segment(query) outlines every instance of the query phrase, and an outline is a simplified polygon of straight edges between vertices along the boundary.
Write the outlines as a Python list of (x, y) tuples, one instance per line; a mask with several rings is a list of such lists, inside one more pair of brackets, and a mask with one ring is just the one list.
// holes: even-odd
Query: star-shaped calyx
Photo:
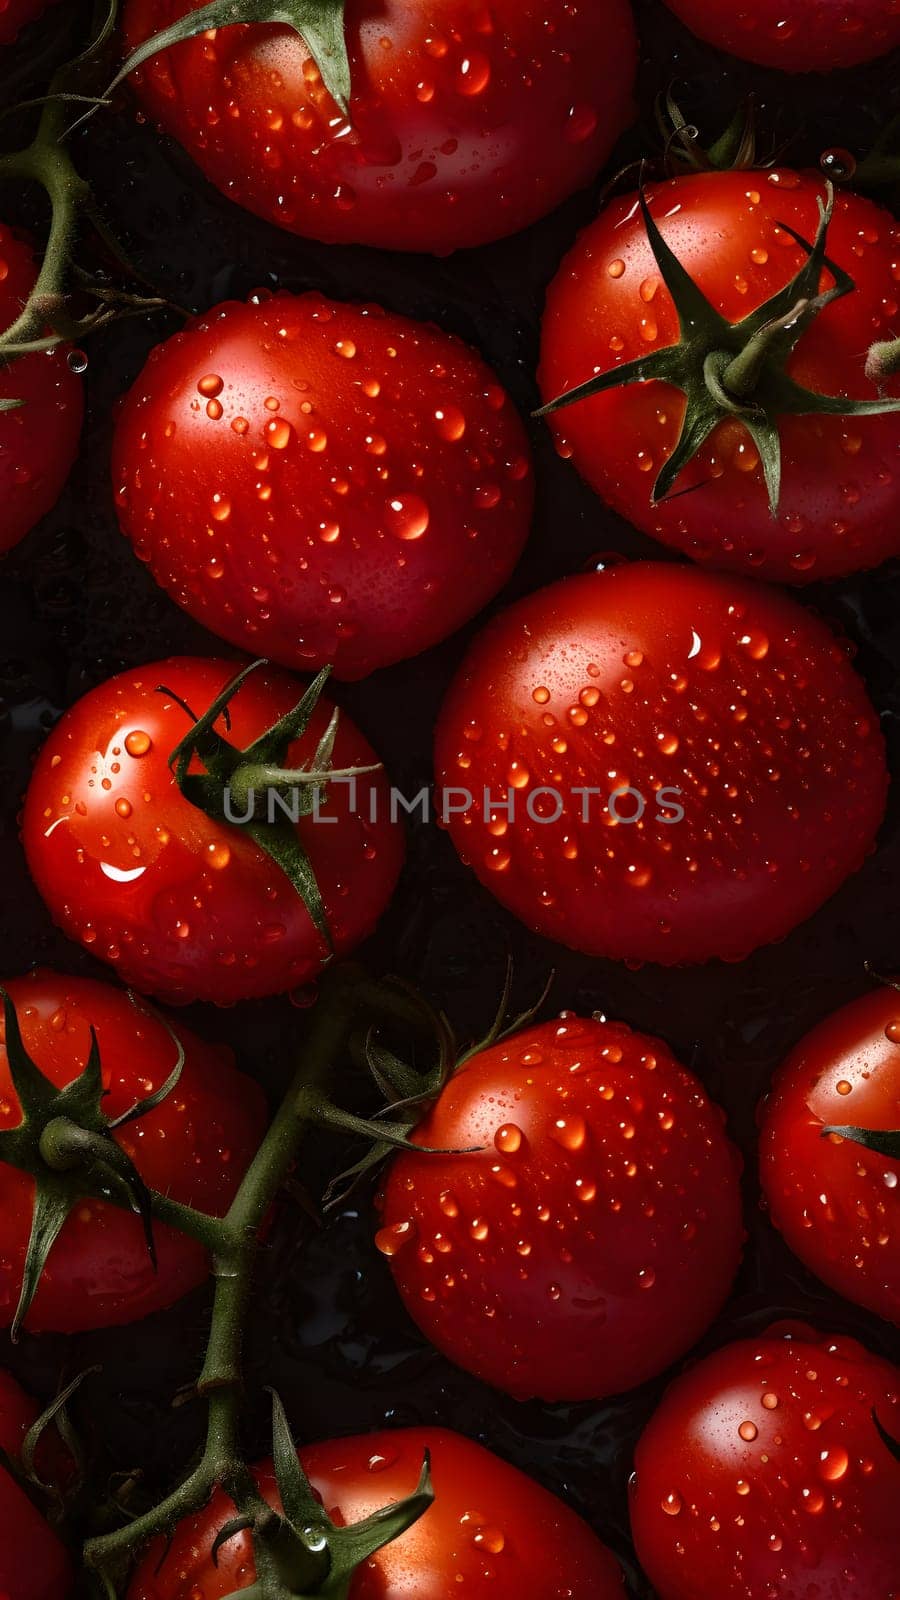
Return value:
[(24, 1265), (20, 1296), (10, 1334), (15, 1341), (37, 1291), (49, 1255), (72, 1208), (88, 1197), (122, 1202), (142, 1219), (149, 1259), (156, 1265), (150, 1193), (133, 1162), (114, 1137), (116, 1131), (158, 1107), (179, 1083), (185, 1054), (175, 1035), (171, 1034), (177, 1057), (171, 1074), (161, 1087), (115, 1120), (107, 1117), (103, 1109), (104, 1089), (99, 1047), (92, 1027), (89, 1057), (80, 1075), (60, 1089), (44, 1074), (25, 1048), (15, 1007), (5, 990), (0, 989), (5, 1023), (5, 1046), (9, 1075), (19, 1103), (22, 1119), (16, 1127), (0, 1131), (0, 1160), (32, 1175), (35, 1184), (32, 1221)]
[(431, 1508), (434, 1498), (427, 1453), (418, 1485), (408, 1498), (385, 1507), (363, 1521), (339, 1527), (331, 1519), (303, 1472), (280, 1399), (273, 1393), (273, 1460), (282, 1509), (277, 1513), (253, 1488), (240, 1496), (249, 1507), (222, 1527), (211, 1550), (214, 1565), (223, 1546), (244, 1531), (252, 1531), (256, 1582), (226, 1600), (348, 1600), (354, 1575), (362, 1564), (409, 1529)]
[[(250, 745), (242, 750), (229, 742), (214, 726), (221, 717), (230, 728), (229, 705), (251, 673), (268, 664), (260, 659), (240, 671), (222, 690), (203, 714), (198, 716), (174, 691), (160, 684), (158, 691), (179, 704), (192, 721), (192, 727), (169, 755), (169, 766), (183, 796), (212, 819), (245, 832), (286, 875), (330, 952), (331, 937), (321, 892), (313, 868), (292, 818), (313, 815), (330, 780), (355, 778), (380, 769), (380, 765), (335, 770), (330, 764), (339, 722), (339, 711), (335, 709), (317, 747), (311, 767), (289, 768), (284, 765), (290, 745), (304, 736), (316, 709), (331, 669), (323, 669), (309, 686), (296, 706)], [(271, 802), (274, 794), (289, 802), (289, 810), (280, 812)]]
[[(808, 327), (829, 305), (855, 291), (854, 280), (827, 256), (827, 237), (834, 210), (834, 187), (828, 183), (826, 201), (819, 200), (820, 223), (812, 244), (784, 222), (777, 225), (806, 252), (807, 259), (790, 283), (741, 321), (732, 324), (717, 311), (663, 239), (641, 189), (640, 204), (651, 250), (679, 317), (680, 341), (598, 375), (545, 405), (536, 415), (545, 416), (589, 398), (631, 384), (660, 381), (680, 389), (688, 400), (680, 438), (653, 485), (653, 504), (665, 498), (716, 427), (725, 420), (738, 418), (753, 439), (762, 462), (772, 515), (778, 514), (782, 474), (780, 419), (787, 415), (868, 416), (900, 411), (899, 399), (860, 400), (818, 393), (795, 382), (786, 371), (790, 357)], [(835, 280), (830, 288), (820, 287), (825, 271)]]

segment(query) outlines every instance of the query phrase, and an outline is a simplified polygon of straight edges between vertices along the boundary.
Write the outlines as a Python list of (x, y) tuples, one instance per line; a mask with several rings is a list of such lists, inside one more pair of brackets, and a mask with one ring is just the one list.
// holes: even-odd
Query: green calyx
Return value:
[(696, 125), (688, 121), (670, 88), (666, 95), (658, 97), (656, 105), (656, 122), (665, 145), (664, 166), (670, 175), (694, 172), (729, 171), (746, 170), (764, 165), (757, 154), (756, 108), (752, 95), (741, 105), (728, 125), (716, 140), (707, 146), (702, 143), (700, 131)]
[(851, 1126), (829, 1126), (822, 1129), (822, 1137), (834, 1135), (859, 1145), (875, 1153), (900, 1162), (900, 1130), (880, 1130)]
[[(311, 768), (289, 768), (284, 765), (289, 747), (304, 735), (316, 710), (331, 669), (321, 671), (293, 709), (244, 750), (234, 746), (214, 728), (220, 717), (230, 727), (229, 706), (249, 676), (267, 662), (260, 660), (238, 672), (199, 718), (175, 692), (160, 684), (158, 691), (177, 702), (192, 720), (193, 726), (169, 756), (169, 765), (182, 796), (212, 819), (248, 834), (288, 878), (330, 952), (331, 937), (320, 889), (310, 859), (298, 836), (296, 822), (303, 816), (318, 815), (329, 781), (349, 781), (379, 769), (379, 765), (335, 770), (330, 764), (340, 716), (336, 708), (317, 747)], [(194, 770), (199, 761), (204, 771)]]
[(25, 1049), (14, 1005), (5, 990), (0, 989), (5, 1022), (5, 1046), (9, 1073), (23, 1116), (19, 1126), (0, 1132), (0, 1160), (31, 1174), (35, 1182), (33, 1212), (20, 1295), (10, 1334), (15, 1343), (31, 1305), (53, 1246), (73, 1206), (91, 1197), (127, 1205), (142, 1221), (150, 1261), (156, 1266), (150, 1193), (131, 1159), (113, 1137), (115, 1131), (159, 1106), (178, 1084), (185, 1055), (175, 1035), (171, 1034), (178, 1055), (172, 1072), (162, 1087), (116, 1120), (108, 1119), (101, 1106), (105, 1095), (98, 1044), (92, 1028), (89, 1057), (81, 1074), (61, 1090), (46, 1077)]
[(231, 1539), (248, 1530), (252, 1532), (256, 1582), (227, 1599), (231, 1600), (348, 1600), (354, 1575), (361, 1564), (402, 1535), (428, 1511), (434, 1499), (427, 1454), (416, 1490), (406, 1499), (386, 1507), (364, 1521), (340, 1528), (330, 1519), (303, 1472), (280, 1399), (273, 1393), (273, 1459), (282, 1508), (280, 1515), (256, 1494), (252, 1507), (226, 1524), (218, 1534), (212, 1550), (213, 1563), (217, 1565), (219, 1552)]
[[(817, 393), (796, 383), (786, 371), (790, 357), (809, 325), (832, 303), (855, 291), (853, 279), (826, 256), (827, 236), (834, 209), (834, 188), (828, 183), (826, 202), (819, 201), (820, 224), (812, 245), (784, 222), (777, 225), (807, 253), (807, 260), (790, 283), (742, 321), (731, 324), (711, 304), (663, 239), (641, 191), (640, 203), (650, 245), (664, 283), (675, 305), (680, 327), (679, 342), (600, 374), (547, 404), (535, 414), (543, 417), (602, 393), (633, 384), (660, 381), (680, 389), (688, 400), (680, 438), (653, 485), (653, 504), (661, 502), (674, 490), (679, 478), (718, 425), (729, 418), (739, 420), (751, 436), (761, 460), (773, 518), (779, 513), (782, 470), (780, 419), (786, 415), (866, 416), (900, 411), (899, 399), (882, 398), (866, 401)], [(825, 270), (835, 279), (832, 287), (822, 290), (820, 281)]]
[(326, 1210), (341, 1204), (364, 1178), (377, 1170), (395, 1150), (409, 1150), (421, 1155), (462, 1155), (478, 1153), (479, 1146), (462, 1149), (438, 1149), (413, 1142), (411, 1136), (453, 1075), (475, 1056), (520, 1031), (534, 1020), (547, 998), (555, 977), (552, 973), (539, 999), (519, 1015), (509, 1017), (513, 978), (512, 962), (508, 962), (504, 985), (495, 1017), (486, 1035), (461, 1052), (446, 1015), (434, 1011), (416, 991), (405, 991), (414, 1010), (417, 1032), (425, 1043), (425, 1063), (410, 1064), (387, 1047), (373, 1028), (358, 1042), (357, 1051), (386, 1103), (383, 1112), (372, 1118), (358, 1117), (330, 1104), (319, 1109), (319, 1124), (334, 1131), (364, 1137), (370, 1142), (360, 1161), (331, 1182), (324, 1199)]
[(210, 3), (191, 11), (138, 47), (128, 58), (108, 90), (108, 95), (133, 72), (148, 60), (172, 46), (208, 31), (241, 24), (279, 24), (293, 29), (305, 43), (320, 73), (324, 86), (342, 113), (348, 116), (351, 91), (351, 73), (345, 35), (345, 0), (214, 0)]

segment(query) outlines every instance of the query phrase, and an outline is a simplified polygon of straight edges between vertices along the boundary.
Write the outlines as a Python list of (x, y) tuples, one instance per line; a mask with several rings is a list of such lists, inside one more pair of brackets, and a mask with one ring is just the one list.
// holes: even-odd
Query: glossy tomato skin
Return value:
[[(201, 998), (221, 1004), (286, 991), (316, 978), (328, 952), (287, 878), (239, 827), (211, 819), (182, 796), (167, 766), (170, 754), (192, 725), (176, 694), (199, 716), (234, 675), (234, 663), (186, 657), (159, 662), (127, 672), (90, 692), (65, 715), (41, 750), (26, 800), (22, 835), (31, 872), (52, 914), (64, 931), (113, 964), (125, 982), (178, 1003)], [(316, 872), (337, 954), (346, 953), (370, 933), (393, 892), (404, 852), (402, 827), (391, 819), (387, 782), (380, 770), (358, 778), (355, 800), (349, 784), (333, 784), (319, 820), (302, 816), (296, 827)], [(231, 731), (220, 721), (217, 729), (235, 745), (245, 748), (298, 702), (304, 685), (282, 673), (260, 668), (246, 682), (231, 704)], [(349, 719), (341, 717), (331, 765), (342, 769), (371, 766), (378, 758)], [(321, 700), (305, 736), (287, 752), (290, 766), (310, 765), (334, 707)]]
[[(414, 1492), (426, 1451), (430, 1452), (436, 1501), (415, 1526), (360, 1567), (350, 1586), (350, 1600), (453, 1600), (459, 1592), (476, 1600), (517, 1600), (524, 1594), (573, 1600), (624, 1600), (623, 1578), (615, 1558), (578, 1516), (546, 1490), (474, 1442), (445, 1430), (407, 1429), (318, 1444), (300, 1451), (303, 1466), (331, 1518), (352, 1525)], [(204, 1512), (181, 1523), (165, 1560), (161, 1544), (151, 1545), (132, 1580), (127, 1600), (217, 1600), (251, 1586), (255, 1575), (250, 1537), (243, 1533), (222, 1546), (215, 1569), (209, 1555), (218, 1530), (234, 1515), (231, 1503), (218, 1493)], [(270, 1463), (256, 1471), (264, 1495), (271, 1504), (277, 1495)]]
[(475, 1055), (454, 1075), (413, 1137), (428, 1149), (474, 1152), (447, 1156), (399, 1154), (392, 1162), (381, 1199), (382, 1227), (378, 1237), (409, 1313), (432, 1342), (453, 1361), (515, 1397), (562, 1401), (597, 1399), (626, 1390), (661, 1372), (696, 1341), (722, 1307), (737, 1269), (743, 1240), (738, 1155), (725, 1134), (722, 1115), (662, 1042), (617, 1024), (565, 1015)]
[(666, 4), (695, 34), (719, 48), (750, 61), (791, 72), (825, 71), (862, 64), (900, 45), (900, 7), (897, 0), (740, 0), (734, 5), (723, 5), (720, 0), (666, 0)]
[(638, 1557), (660, 1600), (706, 1600), (712, 1593), (726, 1600), (874, 1600), (893, 1600), (900, 1571), (900, 1525), (897, 1518), (900, 1468), (877, 1433), (871, 1411), (893, 1437), (900, 1435), (900, 1371), (851, 1340), (831, 1338), (800, 1326), (789, 1339), (781, 1329), (728, 1346), (692, 1368), (672, 1385), (638, 1444), (631, 1490), (632, 1529)]
[(303, 671), (331, 664), (340, 677), (356, 678), (437, 643), (479, 610), (508, 579), (527, 538), (534, 492), (527, 437), (513, 406), (484, 361), (460, 342), (434, 328), (370, 307), (344, 305), (315, 294), (281, 294), (260, 304), (225, 304), (157, 349), (129, 395), (119, 419), (112, 455), (121, 526), (167, 591), (200, 621), (233, 643)]
[(900, 1129), (900, 995), (887, 985), (828, 1016), (801, 1041), (783, 1065), (761, 1110), (760, 1155), (761, 1178), (772, 1221), (804, 1263), (833, 1289), (897, 1324), (900, 1319), (900, 1163), (833, 1134), (823, 1138), (823, 1128), (848, 1125), (881, 1130)]
[(454, 844), (485, 885), (532, 929), (591, 955), (670, 964), (742, 959), (755, 948), (784, 936), (831, 895), (871, 850), (884, 810), (887, 780), (883, 742), (875, 712), (841, 645), (821, 622), (785, 595), (742, 579), (709, 575), (687, 566), (636, 563), (564, 580), (527, 598), (496, 619), (476, 640), (446, 698), (436, 732), (436, 769)]
[[(6, 1600), (64, 1600), (71, 1594), (73, 1578), (70, 1562), (63, 1546), (36, 1507), (7, 1471), (0, 1467), (0, 1588)], [(26, 1434), (38, 1417), (38, 1408), (23, 1392), (10, 1374), (0, 1370), (0, 1448), (13, 1460), (18, 1458)]]
[[(602, 394), (551, 417), (559, 448), (611, 507), (643, 531), (708, 565), (798, 585), (871, 567), (900, 552), (900, 482), (895, 467), (900, 440), (900, 414), (853, 418), (787, 416), (782, 419), (783, 481), (779, 515), (773, 519), (756, 448), (739, 420), (722, 422), (676, 482), (675, 493), (653, 506), (652, 485), (679, 438), (685, 407), (682, 391), (656, 381)], [(822, 176), (779, 169), (768, 172), (731, 172), (674, 179), (647, 189), (649, 207), (665, 239), (714, 307), (731, 322), (738, 322), (787, 285), (807, 256), (779, 225), (781, 221), (812, 240), (824, 191)], [(547, 402), (595, 375), (678, 342), (678, 322), (672, 300), (660, 278), (635, 195), (609, 205), (580, 237), (550, 288), (544, 323), (539, 384)], [(892, 338), (896, 323), (898, 227), (888, 212), (849, 192), (839, 193), (828, 240), (828, 255), (853, 278), (857, 290), (829, 306), (804, 333), (787, 367), (795, 381), (819, 392), (872, 401), (879, 391), (865, 376), (865, 353), (874, 341)], [(900, 394), (896, 381), (886, 392)]]
[[(68, 366), (65, 347), (19, 358), (0, 373), (0, 399), (22, 401), (21, 406), (0, 413), (0, 555), (12, 548), (55, 504), (75, 458), (83, 417), (83, 393), (81, 380)], [(17, 318), (32, 289), (37, 274), (31, 245), (22, 235), (0, 224), (0, 329), (8, 328)], [(3, 39), (4, 14), (0, 10), (0, 44)]]
[[(179, 1023), (176, 1031), (186, 1053), (179, 1085), (159, 1107), (115, 1134), (149, 1187), (211, 1214), (223, 1216), (266, 1129), (266, 1104), (258, 1084), (235, 1070), (230, 1052), (207, 1044)], [(163, 1224), (154, 1227), (159, 1269), (154, 1273), (139, 1218), (110, 1203), (88, 1199), (74, 1208), (54, 1245), (24, 1327), (33, 1332), (73, 1332), (128, 1323), (165, 1308), (206, 1280), (210, 1265), (202, 1246)], [(60, 1088), (78, 1076), (87, 1062), (93, 1025), (101, 1053), (106, 1115), (114, 1120), (167, 1081), (176, 1061), (176, 1046), (162, 1019), (135, 1006), (124, 992), (98, 982), (39, 971), (5, 985), (16, 1009), (26, 1049), (47, 1077)], [(0, 1326), (10, 1326), (17, 1305), (33, 1209), (33, 1182), (27, 1174), (0, 1163), (0, 1249), (5, 1269), (0, 1278)], [(0, 1128), (15, 1128), (21, 1119), (18, 1099), (11, 1082), (5, 1048), (0, 1045)]]
[[(300, 40), (284, 27), (226, 28), (175, 47), (134, 75), (142, 106), (190, 152), (207, 177), (229, 197), (284, 229), (332, 243), (358, 243), (443, 254), (503, 237), (537, 220), (594, 177), (633, 115), (632, 93), (637, 55), (634, 25), (628, 0), (497, 0), (489, 8), (468, 0), (382, 0), (375, 13), (365, 0), (346, 0), (346, 33), (353, 87), (349, 122), (338, 112)], [(129, 0), (124, 13), (125, 43), (133, 48), (184, 14), (184, 0)]]

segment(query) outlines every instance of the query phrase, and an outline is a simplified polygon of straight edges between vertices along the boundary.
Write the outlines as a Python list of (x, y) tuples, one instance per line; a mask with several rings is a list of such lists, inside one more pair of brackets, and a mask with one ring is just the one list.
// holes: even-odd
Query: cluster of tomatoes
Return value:
[[(618, 515), (689, 561), (606, 562), (522, 599), (478, 633), (448, 690), (434, 735), (435, 806), (461, 858), (529, 929), (590, 956), (669, 966), (744, 958), (810, 918), (876, 848), (890, 781), (879, 719), (843, 640), (785, 589), (861, 571), (900, 554), (900, 229), (889, 211), (809, 172), (777, 166), (660, 177), (605, 202), (548, 287), (538, 382), (558, 449)], [(374, 305), (282, 292), (212, 306), (156, 348), (116, 414), (110, 474), (121, 530), (177, 605), (257, 665), (193, 656), (151, 662), (108, 679), (64, 714), (39, 752), (22, 813), (22, 840), (32, 878), (56, 924), (143, 996), (226, 1005), (299, 989), (367, 938), (390, 902), (404, 864), (404, 805), (369, 742), (325, 692), (325, 671), (356, 681), (441, 643), (486, 607), (511, 578), (528, 539), (536, 488), (529, 435), (510, 397), (478, 352), (444, 331)], [(385, 1170), (372, 1230), (412, 1320), (452, 1362), (515, 1399), (599, 1401), (654, 1379), (694, 1349), (729, 1297), (745, 1243), (740, 1158), (704, 1085), (661, 1041), (615, 1022), (565, 1013), (466, 1056)], [(287, 231), (327, 242), (446, 254), (523, 230), (595, 178), (633, 116), (638, 40), (629, 0), (401, 0), (308, 4), (271, 26), (248, 0), (218, 27), (195, 0), (125, 0), (121, 39), (141, 107), (230, 199)], [(673, 1382), (639, 1442), (630, 1489), (632, 1543), (660, 1600), (896, 1600), (900, 1593), (900, 1371), (856, 1342), (787, 1322), (700, 1360)], [(797, 1256), (836, 1293), (900, 1325), (900, 996), (887, 984), (821, 1023), (786, 1060), (760, 1110), (759, 1173), (772, 1220)], [(624, 1591), (619, 1562), (565, 1504), (474, 1443), (447, 1431), (404, 1430), (326, 1443), (301, 1453), (305, 1471), (332, 1517), (350, 1524), (411, 1493), (429, 1448), (437, 1499), (421, 1522), (357, 1570), (351, 1600), (533, 1594), (536, 1600), (613, 1600)], [(42, 972), (9, 983), (0, 1070), (0, 1138), (23, 1122), (21, 1047), (58, 1092), (77, 1079), (96, 1044), (110, 1128), (145, 1183), (184, 1205), (224, 1215), (267, 1125), (261, 1090), (179, 1021), (184, 1063), (175, 1093), (125, 1120), (172, 1072), (173, 1030), (111, 985)], [(30, 1332), (118, 1326), (172, 1305), (209, 1272), (201, 1243), (161, 1225), (151, 1263), (137, 1216), (102, 1199), (69, 1211), (27, 1305)], [(0, 550), (14, 547), (57, 500), (79, 446), (83, 381), (65, 346), (50, 342), (0, 366)], [(666, 2), (709, 43), (785, 72), (853, 65), (900, 46), (898, 0)], [(215, 1600), (257, 1587), (248, 1530), (213, 1548), (232, 1508), (223, 1494), (142, 1558), (129, 1600)], [(14, 1600), (65, 1600), (74, 1582), (68, 1557), (13, 1474), (0, 1475), (0, 1588)], [(28, 1268), (36, 1174), (0, 1158), (0, 1321), (14, 1326)], [(0, 224), (0, 332), (16, 320), (39, 272), (30, 240)], [(0, 1374), (0, 1444), (12, 1464), (35, 1417), (12, 1380)], [(0, 0), (3, 47), (44, 5)], [(342, 48), (320, 42), (337, 11), (346, 57), (348, 101), (333, 87)]]

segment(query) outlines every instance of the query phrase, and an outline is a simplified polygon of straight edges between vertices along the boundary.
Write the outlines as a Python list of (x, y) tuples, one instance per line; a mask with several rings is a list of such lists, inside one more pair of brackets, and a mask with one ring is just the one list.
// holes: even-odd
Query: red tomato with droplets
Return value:
[(377, 1238), (411, 1317), (442, 1352), (475, 1375), (521, 1399), (537, 1396), (550, 1402), (597, 1399), (629, 1389), (661, 1372), (701, 1336), (726, 1299), (739, 1262), (743, 1238), (738, 1155), (725, 1133), (723, 1115), (663, 1043), (624, 1026), (565, 1015), (474, 1055), (455, 1073), (412, 1137), (425, 1148), (469, 1153), (395, 1157), (381, 1196), (382, 1228)]
[[(524, 1593), (545, 1600), (624, 1600), (622, 1573), (613, 1555), (574, 1512), (528, 1477), (472, 1441), (443, 1429), (406, 1429), (317, 1444), (299, 1451), (302, 1465), (332, 1521), (344, 1526), (367, 1519), (381, 1508), (407, 1498), (416, 1488), (426, 1451), (430, 1452), (435, 1500), (413, 1527), (362, 1565), (350, 1583), (349, 1600), (451, 1600), (459, 1593), (475, 1600), (520, 1600)], [(251, 1536), (242, 1532), (222, 1546), (215, 1566), (210, 1553), (219, 1530), (235, 1515), (232, 1503), (218, 1491), (206, 1509), (179, 1524), (167, 1554), (164, 1541), (152, 1544), (131, 1581), (127, 1600), (216, 1600), (251, 1587), (255, 1578)], [(271, 1463), (264, 1463), (255, 1473), (265, 1499), (275, 1504), (277, 1494)]]
[(157, 349), (125, 402), (114, 441), (113, 474), (121, 525), (162, 586), (198, 620), (233, 643), (302, 670), (331, 664), (342, 678), (355, 678), (427, 648), (454, 631), (488, 601), (510, 576), (527, 538), (534, 493), (529, 448), (522, 423), (493, 373), (475, 352), (439, 330), (375, 308), (344, 305), (319, 296), (280, 294), (260, 304), (225, 304)]
[(567, 579), (518, 603), (488, 626), (470, 650), (442, 708), (436, 737), (436, 769), (451, 838), (483, 883), (532, 929), (591, 955), (664, 964), (742, 959), (757, 947), (783, 937), (829, 897), (870, 852), (883, 815), (887, 785), (884, 746), (876, 714), (843, 646), (823, 623), (778, 590), (684, 566), (637, 563)]
[[(235, 674), (232, 663), (186, 657), (159, 662), (124, 673), (91, 691), (64, 715), (40, 753), (26, 798), (22, 836), (32, 875), (56, 922), (137, 988), (179, 1002), (201, 999), (222, 1004), (282, 992), (315, 979), (330, 953), (288, 877), (242, 828), (210, 817), (183, 796), (169, 768), (169, 756), (193, 724), (177, 696), (201, 716)], [(318, 816), (300, 816), (295, 828), (315, 872), (336, 954), (347, 953), (369, 934), (393, 892), (404, 854), (403, 827), (392, 819), (388, 786), (380, 769), (349, 783), (332, 783)], [(285, 674), (266, 669), (252, 673), (231, 701), (229, 722), (220, 716), (216, 729), (232, 744), (245, 749), (298, 703), (303, 686)], [(378, 759), (353, 722), (341, 716), (330, 766), (341, 769), (371, 767)], [(321, 698), (305, 735), (287, 751), (290, 767), (310, 766), (334, 708)]]
[[(739, 417), (720, 422), (665, 497), (653, 504), (653, 483), (678, 442), (685, 414), (685, 395), (672, 384), (655, 380), (600, 394), (561, 410), (550, 419), (561, 451), (613, 509), (642, 530), (703, 564), (802, 585), (875, 565), (900, 552), (900, 413), (851, 417), (786, 415), (780, 418), (783, 475), (778, 516), (773, 517), (758, 451)], [(807, 255), (779, 224), (784, 223), (812, 242), (825, 187), (821, 176), (778, 169), (767, 172), (736, 171), (677, 178), (647, 189), (649, 207), (665, 241), (717, 311), (731, 323), (739, 322), (789, 284)], [(596, 375), (678, 342), (678, 323), (672, 298), (662, 282), (635, 195), (615, 200), (580, 237), (550, 288), (543, 329), (540, 386), (547, 403)], [(877, 386), (865, 376), (866, 352), (874, 342), (894, 337), (899, 299), (897, 225), (889, 212), (849, 192), (840, 192), (828, 236), (828, 256), (854, 279), (855, 291), (832, 303), (806, 328), (787, 364), (788, 375), (805, 388), (864, 401), (878, 399)], [(885, 390), (900, 395), (896, 379)]]
[[(60, 1541), (25, 1492), (8, 1472), (0, 1466), (0, 1588), (5, 1600), (64, 1600), (71, 1593), (73, 1578), (69, 1559)], [(23, 1392), (10, 1374), (0, 1369), (0, 1449), (12, 1460), (18, 1459), (26, 1434), (39, 1417), (38, 1408)]]
[[(134, 76), (141, 105), (191, 153), (206, 176), (231, 199), (285, 229), (332, 243), (354, 243), (442, 254), (501, 238), (539, 219), (595, 176), (634, 114), (632, 95), (637, 57), (635, 29), (627, 0), (449, 0), (382, 0), (375, 13), (366, 0), (347, 0), (345, 31), (353, 85), (348, 118), (339, 112), (300, 38), (282, 26), (229, 27), (192, 39), (153, 59)], [(194, 0), (129, 0), (124, 12), (125, 46), (134, 48), (202, 3)]]
[(893, 1438), (900, 1436), (900, 1371), (850, 1339), (831, 1338), (802, 1327), (774, 1328), (757, 1338), (729, 1345), (698, 1364), (672, 1385), (639, 1442), (631, 1488), (631, 1521), (637, 1555), (660, 1600), (836, 1600), (894, 1600), (900, 1569), (900, 1466), (880, 1436), (872, 1414)]
[[(80, 378), (69, 368), (65, 346), (19, 358), (0, 369), (0, 401), (20, 401), (14, 409), (0, 410), (0, 555), (13, 547), (55, 505), (74, 461), (83, 419), (83, 391)], [(32, 289), (37, 275), (31, 245), (23, 236), (0, 224), (0, 329), (6, 329), (17, 319)], [(0, 10), (0, 44), (3, 38), (4, 13)]]
[(666, 0), (666, 4), (694, 33), (716, 47), (753, 62), (792, 72), (825, 71), (865, 63), (900, 45), (900, 3), (896, 0), (739, 0), (735, 5), (724, 5), (721, 0)]
[(799, 1043), (783, 1065), (761, 1110), (760, 1158), (762, 1183), (772, 1220), (800, 1259), (834, 1290), (897, 1324), (900, 1319), (900, 1161), (835, 1134), (824, 1135), (825, 1128), (848, 1127), (895, 1132), (900, 1128), (900, 995), (887, 985), (828, 1016)]
[[(265, 1099), (257, 1083), (235, 1070), (230, 1051), (210, 1045), (178, 1023), (176, 1032), (186, 1056), (178, 1085), (158, 1107), (114, 1133), (147, 1185), (177, 1201), (217, 1216), (224, 1215), (264, 1134), (267, 1117)], [(209, 1258), (200, 1244), (160, 1222), (153, 1226), (159, 1270), (153, 1270), (141, 1220), (128, 1209), (88, 1198), (74, 1207), (53, 1247), (24, 1326), (32, 1332), (75, 1332), (129, 1323), (167, 1307), (206, 1280)], [(94, 981), (39, 971), (4, 985), (15, 1007), (26, 1051), (49, 1080), (61, 1089), (80, 1075), (88, 1061), (93, 1026), (101, 1055), (105, 1115), (113, 1121), (165, 1084), (177, 1061), (177, 1046), (166, 1024), (116, 988)], [(30, 1175), (0, 1161), (0, 1326), (10, 1326), (17, 1306), (33, 1211), (34, 1184)], [(5, 1048), (0, 1042), (0, 1129), (16, 1128), (22, 1118), (12, 1081)]]

